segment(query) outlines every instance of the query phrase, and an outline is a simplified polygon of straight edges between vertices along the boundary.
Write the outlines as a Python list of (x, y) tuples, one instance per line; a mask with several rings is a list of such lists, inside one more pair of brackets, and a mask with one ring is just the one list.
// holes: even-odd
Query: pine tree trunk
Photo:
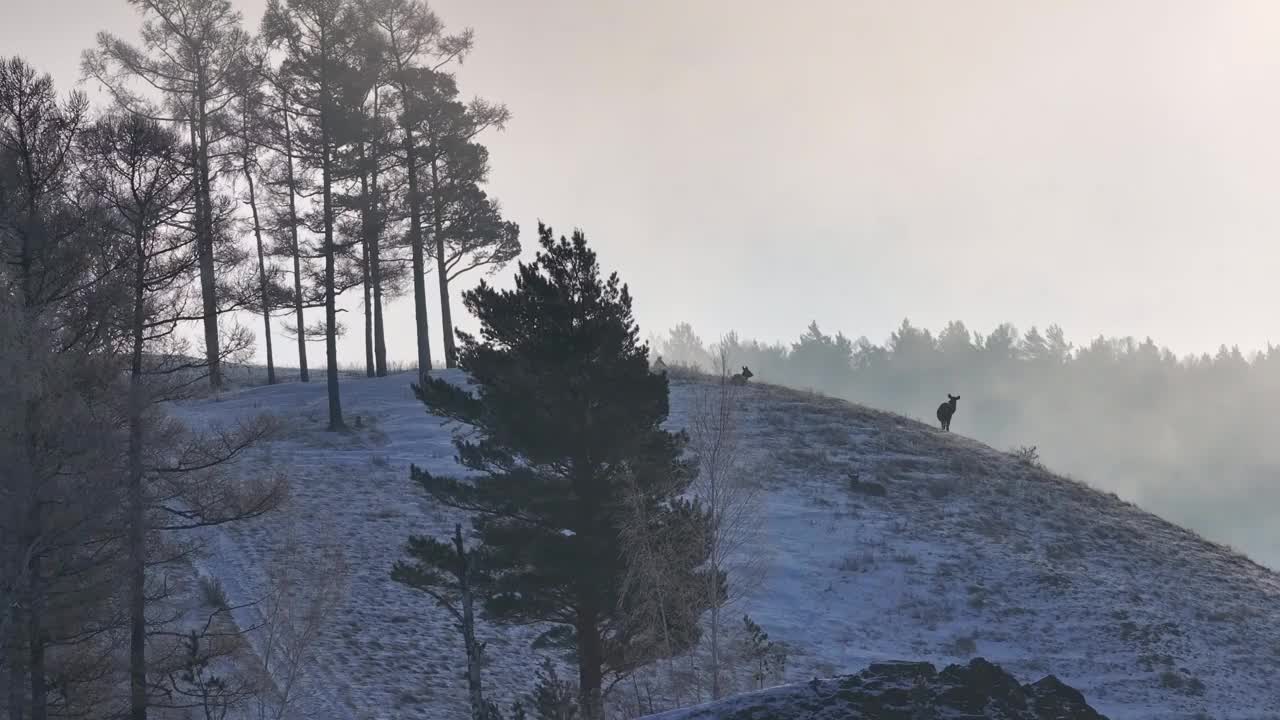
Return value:
[(376, 376), (373, 335), (373, 321), (371, 283), (369, 267), (369, 249), (368, 244), (364, 243), (362, 249), (363, 268), (364, 320), (365, 349), (366, 361), (366, 376), (371, 378)]
[(436, 250), (437, 268), (441, 307), (441, 320), (444, 336), (444, 347), (446, 368), (457, 368), (454, 330), (451, 320), (451, 311), (446, 250), (446, 241), (443, 230), (443, 203), (440, 190), (438, 158), (433, 158), (431, 166), (432, 176), (433, 218), (433, 233)]
[(203, 309), (203, 325), (210, 384), (213, 389), (220, 389), (222, 385), (218, 328), (218, 313), (214, 259), (213, 213), (209, 171), (208, 124), (203, 86), (204, 80), (201, 74), (195, 101), (198, 117), (192, 119), (194, 124), (192, 128), (195, 159), (197, 206), (197, 242)]
[(487, 720), (488, 713), (484, 699), (481, 673), (483, 649), (475, 635), (474, 600), (470, 580), (470, 568), (461, 533), (461, 525), (457, 524), (455, 528), (454, 542), (459, 564), (458, 576), (462, 609), (462, 629), (467, 656), (468, 668), (468, 686), (473, 720)]
[(145, 500), (143, 490), (142, 364), (145, 308), (144, 297), (145, 255), (139, 238), (134, 283), (134, 302), (131, 365), (128, 412), (129, 434), (128, 446), (127, 507), (128, 519), (127, 536), (129, 565), (128, 598), (130, 629), (129, 673), (130, 677), (130, 720), (146, 720), (148, 711), (146, 679), (145, 556)]
[(385, 336), (382, 307), (382, 285), (379, 248), (380, 242), (376, 233), (369, 247), (369, 261), (373, 291), (374, 335), (374, 346), (375, 374), (379, 377), (385, 377), (388, 372), (387, 365)]
[[(713, 700), (721, 699), (721, 668), (719, 644), (720, 624), (720, 610), (718, 596), (718, 587), (713, 584), (712, 593), (712, 602), (710, 610), (711, 618), (711, 671), (712, 677), (711, 696)], [(713, 563), (712, 576), (713, 580), (718, 577), (719, 571)]]
[[(378, 203), (379, 193), (378, 189), (380, 156), (376, 140), (371, 146), (371, 180), (370, 184), (374, 229), (369, 248), (369, 262), (373, 289), (374, 343), (375, 369), (377, 377), (385, 377), (387, 373), (386, 349), (383, 316), (382, 289), (382, 279), (380, 261), (380, 240), (383, 227), (381, 209)], [(379, 115), (379, 94), (375, 87), (374, 94), (374, 117)]]
[[(370, 258), (370, 248), (372, 241), (372, 221), (371, 198), (367, 172), (362, 170), (360, 177), (361, 191), (361, 216), (362, 282), (364, 306), (364, 329), (366, 364), (366, 377), (375, 377), (376, 373), (374, 353), (372, 297)], [(366, 159), (363, 143), (360, 147), (360, 158), (363, 163)]]
[(248, 200), (250, 206), (256, 242), (262, 310), (267, 367), (268, 384), (276, 384), (276, 379), (273, 355), (269, 295), (269, 284), (265, 268), (264, 251), (253, 177), (249, 161), (246, 156), (244, 164), (244, 172), (248, 187)]
[[(29, 564), (29, 607), (27, 615), (28, 627), (28, 635), (30, 694), (30, 720), (47, 720), (46, 656), (45, 652), (47, 640), (44, 631), (44, 617), (42, 577), (43, 570), (40, 552), (33, 552)], [(31, 515), (33, 543), (43, 531), (40, 504), (36, 503), (32, 505)]]
[[(322, 110), (320, 119), (323, 211), (325, 270), (325, 287), (327, 386), (329, 417), (328, 431), (342, 431), (346, 429), (342, 415), (336, 349), (336, 265), (334, 235), (334, 214), (332, 198), (332, 154), (329, 122), (330, 114)], [(327, 84), (326, 69), (322, 63), (320, 92), (322, 98), (330, 98), (330, 90)]]
[(309, 375), (305, 334), (304, 301), (302, 291), (301, 268), (301, 253), (298, 230), (298, 218), (296, 204), (297, 189), (293, 163), (293, 150), (286, 96), (284, 115), (285, 153), (289, 202), (291, 240), (292, 244), (291, 248), (293, 264), (294, 286), (295, 318), (297, 329), (298, 358), (301, 382), (309, 382)]
[(404, 129), (404, 145), (409, 191), (410, 219), (410, 240), (412, 248), (412, 265), (414, 285), (415, 318), (417, 337), (417, 354), (419, 383), (425, 385), (428, 379), (431, 368), (431, 358), (426, 300), (424, 242), (422, 237), (421, 198), (419, 193), (417, 161), (412, 130), (406, 125)]
[[(37, 407), (33, 398), (24, 399), (22, 440), (24, 445), (27, 500), (25, 526), (18, 535), (22, 540), (20, 547), (29, 549), (30, 554), (24, 570), (19, 556), (17, 567), (19, 575), (25, 574), (25, 579), (15, 591), (13, 636), (21, 636), (22, 628), (21, 619), (26, 621), (26, 649), (25, 668), (29, 682), (31, 720), (44, 720), (46, 713), (44, 666), (44, 647), (41, 580), (42, 566), (39, 552), (34, 549), (40, 538), (43, 524), (43, 507), (40, 484), (36, 476), (38, 438), (35, 433)], [(34, 239), (30, 230), (23, 233), (19, 265), (27, 340), (24, 345), (29, 366), (32, 359), (32, 345), (38, 301), (34, 281)], [(22, 157), (27, 185), (26, 219), (32, 229), (40, 226), (35, 169), (31, 152), (24, 141)], [(19, 717), (24, 710), (21, 655), (24, 642), (14, 642), (13, 688)], [(19, 608), (21, 599), (25, 599), (26, 615)]]
[(603, 645), (597, 625), (595, 612), (588, 608), (579, 608), (576, 626), (579, 669), (579, 703), (584, 720), (600, 720), (604, 719), (602, 694), (603, 676)]
[[(25, 623), (20, 603), (12, 602), (8, 608), (9, 622), (5, 639), (9, 649), (6, 667), (9, 717), (18, 720), (25, 719), (25, 645), (20, 636)], [(22, 572), (15, 569), (15, 573)]]

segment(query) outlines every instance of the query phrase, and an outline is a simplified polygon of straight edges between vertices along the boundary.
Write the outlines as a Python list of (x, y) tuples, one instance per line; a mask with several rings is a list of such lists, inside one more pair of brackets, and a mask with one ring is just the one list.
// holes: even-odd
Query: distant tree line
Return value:
[[(731, 366), (748, 365), (761, 380), (817, 391), (933, 422), (933, 411), (949, 392), (963, 395), (952, 428), (1002, 449), (1034, 444), (1049, 466), (1105, 488), (1123, 492), (1210, 535), (1244, 541), (1213, 517), (1229, 513), (1237, 522), (1266, 523), (1255, 500), (1272, 492), (1274, 473), (1280, 469), (1280, 449), (1269, 439), (1280, 382), (1280, 346), (1246, 354), (1237, 347), (1220, 347), (1217, 353), (1179, 356), (1151, 339), (1098, 337), (1080, 345), (1068, 341), (1059, 325), (1020, 331), (1005, 323), (984, 335), (955, 320), (936, 333), (904, 321), (883, 343), (826, 332), (813, 322), (793, 343), (766, 343), (731, 334), (714, 341), (703, 340), (687, 322), (650, 341), (666, 363), (713, 367), (712, 358), (725, 349)], [(1206, 511), (1205, 499), (1213, 500), (1212, 511)]]

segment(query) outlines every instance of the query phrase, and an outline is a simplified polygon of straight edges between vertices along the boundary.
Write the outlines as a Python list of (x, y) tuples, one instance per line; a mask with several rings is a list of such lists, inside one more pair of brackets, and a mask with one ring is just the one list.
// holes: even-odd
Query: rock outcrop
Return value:
[(654, 720), (1053, 720), (1108, 720), (1088, 705), (1082, 694), (1051, 675), (1025, 686), (1001, 668), (979, 657), (964, 665), (952, 665), (939, 672), (928, 662), (878, 662), (857, 674), (770, 689), (706, 705), (654, 716)]

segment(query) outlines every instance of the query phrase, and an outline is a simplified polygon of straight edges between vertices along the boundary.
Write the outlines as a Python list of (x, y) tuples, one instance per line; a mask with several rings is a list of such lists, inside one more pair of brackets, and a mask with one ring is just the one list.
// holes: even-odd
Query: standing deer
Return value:
[(744, 365), (741, 373), (733, 375), (730, 379), (730, 385), (746, 385), (749, 378), (753, 377), (753, 373)]
[(939, 421), (940, 421), (942, 430), (949, 432), (949, 428), (951, 419), (956, 410), (957, 402), (960, 398), (959, 394), (954, 396), (948, 393), (949, 400), (941, 404), (938, 408), (936, 414)]

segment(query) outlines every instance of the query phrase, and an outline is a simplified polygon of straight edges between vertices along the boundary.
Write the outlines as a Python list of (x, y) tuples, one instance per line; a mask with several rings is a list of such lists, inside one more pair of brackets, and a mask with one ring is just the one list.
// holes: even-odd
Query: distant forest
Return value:
[(669, 363), (711, 368), (723, 347), (732, 373), (747, 364), (759, 381), (785, 384), (904, 414), (935, 425), (934, 410), (951, 393), (962, 395), (952, 429), (1002, 450), (1033, 445), (1048, 468), (1113, 492), (1221, 542), (1233, 544), (1264, 563), (1280, 564), (1280, 544), (1263, 534), (1274, 524), (1276, 502), (1259, 502), (1265, 496), (1280, 500), (1280, 444), (1275, 442), (1277, 399), (1280, 388), (1280, 346), (1249, 354), (1225, 345), (1214, 354), (1180, 356), (1148, 339), (1098, 337), (1079, 346), (1067, 340), (1058, 325), (1021, 332), (1007, 323), (984, 335), (955, 320), (936, 333), (904, 321), (883, 344), (826, 333), (814, 322), (793, 344), (764, 343), (730, 334), (720, 340), (704, 341), (689, 324), (681, 324), (660, 338), (650, 337), (651, 351)]

